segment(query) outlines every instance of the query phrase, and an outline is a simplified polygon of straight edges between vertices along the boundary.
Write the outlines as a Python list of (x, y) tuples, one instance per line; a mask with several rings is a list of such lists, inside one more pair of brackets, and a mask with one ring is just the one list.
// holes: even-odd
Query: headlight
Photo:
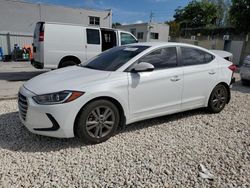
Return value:
[(66, 103), (72, 101), (76, 99), (84, 94), (84, 92), (74, 91), (62, 91), (60, 92), (47, 94), (35, 96), (33, 98), (36, 103), (44, 105), (48, 105), (57, 104)]

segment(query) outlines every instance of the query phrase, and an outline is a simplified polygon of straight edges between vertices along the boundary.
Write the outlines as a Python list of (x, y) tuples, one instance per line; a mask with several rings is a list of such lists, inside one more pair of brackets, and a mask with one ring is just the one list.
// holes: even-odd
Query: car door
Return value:
[(182, 99), (182, 105), (181, 109), (186, 110), (199, 107), (204, 107), (209, 96), (212, 90), (216, 83), (218, 74), (218, 65), (217, 61), (213, 55), (197, 48), (187, 47), (181, 47), (182, 61), (184, 76), (183, 88)]
[(102, 51), (101, 47), (101, 43), (100, 30), (98, 29), (87, 28), (86, 31), (86, 35), (87, 41), (86, 39), (87, 43), (85, 45), (86, 55), (86, 59), (89, 59), (97, 55)]
[(155, 66), (155, 70), (151, 72), (130, 73), (128, 74), (129, 86), (129, 99), (130, 113), (132, 121), (140, 120), (145, 118), (149, 118), (176, 112), (180, 110), (181, 103), (181, 99), (183, 76), (183, 72), (182, 67), (178, 66), (177, 50), (176, 47), (167, 47), (158, 49), (146, 55), (139, 59), (136, 63), (145, 62), (150, 63)]

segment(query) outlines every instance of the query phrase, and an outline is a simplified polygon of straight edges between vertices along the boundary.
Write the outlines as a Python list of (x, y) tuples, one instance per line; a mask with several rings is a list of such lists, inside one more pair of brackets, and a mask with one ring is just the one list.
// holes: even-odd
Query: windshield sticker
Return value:
[(124, 51), (135, 51), (139, 49), (137, 48), (128, 48), (130, 47), (126, 48), (125, 47)]

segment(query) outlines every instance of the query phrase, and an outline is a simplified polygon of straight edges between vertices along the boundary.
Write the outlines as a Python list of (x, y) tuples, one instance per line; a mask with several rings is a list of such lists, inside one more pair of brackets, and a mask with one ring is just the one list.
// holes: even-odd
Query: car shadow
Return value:
[[(22, 124), (20, 120), (17, 112), (13, 112), (0, 115), (0, 148), (9, 150), (13, 151), (30, 152), (34, 153), (35, 152), (45, 152), (58, 151), (62, 149), (73, 148), (77, 148), (87, 146), (87, 145), (82, 143), (78, 138), (72, 138), (68, 139), (62, 138), (55, 138), (37, 135), (29, 132)], [(207, 112), (202, 109), (197, 109), (199, 110), (194, 110), (186, 112), (170, 115), (160, 117), (142, 121), (125, 126), (119, 129), (116, 134), (122, 134), (127, 132), (131, 132), (149, 127), (156, 126), (160, 124), (167, 123), (170, 121), (176, 121), (181, 118), (185, 118), (191, 116), (199, 114), (206, 114)]]
[(10, 82), (19, 81), (26, 81), (34, 77), (43, 73), (48, 72), (46, 71), (36, 71), (28, 72), (24, 71), (22, 72), (0, 72), (0, 80), (5, 80)]

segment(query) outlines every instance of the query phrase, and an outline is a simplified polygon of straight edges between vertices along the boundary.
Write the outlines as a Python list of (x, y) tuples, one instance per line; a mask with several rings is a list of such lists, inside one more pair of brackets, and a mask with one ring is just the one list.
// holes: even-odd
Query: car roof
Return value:
[[(169, 46), (178, 46), (191, 47), (203, 49), (205, 49), (198, 46), (184, 43), (170, 42), (140, 42), (138, 43), (129, 44), (127, 45), (138, 46), (147, 46), (154, 47)], [(206, 48), (205, 50), (207, 50)]]

